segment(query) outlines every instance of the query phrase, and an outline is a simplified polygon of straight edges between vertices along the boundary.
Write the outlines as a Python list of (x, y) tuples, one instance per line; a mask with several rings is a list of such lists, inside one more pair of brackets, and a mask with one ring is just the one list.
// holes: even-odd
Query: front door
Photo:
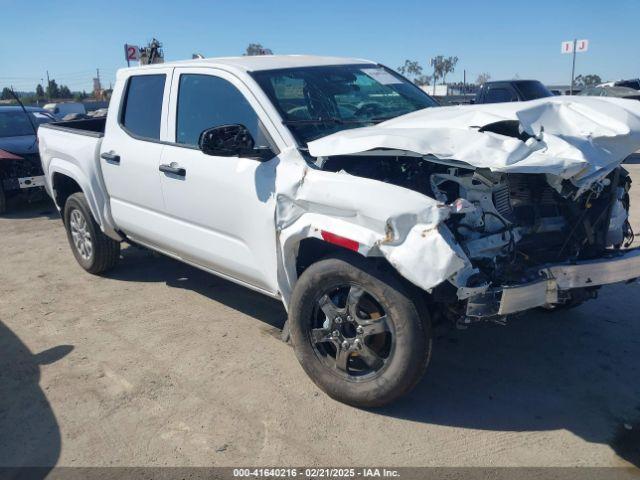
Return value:
[[(184, 259), (272, 294), (277, 293), (277, 256), (275, 222), (275, 183), (278, 149), (260, 119), (264, 112), (249, 90), (231, 74), (210, 68), (183, 68), (175, 70), (169, 112), (169, 136), (174, 135), (172, 144), (165, 145), (161, 159), (162, 174), (161, 181), (167, 217), (172, 222), (173, 248)], [(205, 130), (218, 125), (241, 124), (248, 128), (258, 146), (269, 147), (274, 154), (263, 159), (215, 156), (204, 154), (197, 147), (200, 134)]]

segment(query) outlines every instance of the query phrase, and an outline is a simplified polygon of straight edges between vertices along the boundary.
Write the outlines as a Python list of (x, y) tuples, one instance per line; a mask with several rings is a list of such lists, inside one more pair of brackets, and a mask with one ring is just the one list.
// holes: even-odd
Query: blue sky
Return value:
[(578, 37), (590, 39), (590, 52), (578, 55), (576, 73), (597, 73), (604, 79), (640, 77), (640, 53), (637, 30), (640, 17), (640, 0), (618, 0), (608, 3), (599, 0), (565, 1), (536, 0), (527, 2), (495, 1), (326, 0), (317, 2), (307, 0), (219, 1), (182, 0), (178, 2), (104, 0), (100, 2), (68, 0), (57, 2), (0, 0), (0, 87), (12, 84), (18, 90), (33, 90), (48, 69), (51, 77), (75, 90), (91, 90), (91, 79), (98, 67), (107, 84), (115, 78), (115, 71), (125, 65), (123, 43), (144, 44), (154, 36), (163, 42), (166, 60), (181, 60), (198, 51), (206, 56), (240, 55), (249, 43), (258, 42), (278, 53), (306, 53), (370, 58), (396, 69), (406, 58), (419, 60), (425, 67), (431, 57), (438, 54), (459, 56), (458, 68), (447, 80), (462, 80), (463, 68), (467, 70), (467, 80), (474, 80), (480, 72), (489, 72), (492, 78), (536, 78), (548, 83), (569, 83), (572, 56), (560, 54), (560, 42)]

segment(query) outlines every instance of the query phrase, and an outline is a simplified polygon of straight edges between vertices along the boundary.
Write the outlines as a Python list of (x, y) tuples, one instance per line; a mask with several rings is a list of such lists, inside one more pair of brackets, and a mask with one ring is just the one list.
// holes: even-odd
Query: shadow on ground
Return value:
[[(507, 326), (488, 324), (478, 325), (466, 331), (447, 330), (435, 342), (433, 360), (425, 378), (410, 395), (377, 413), (420, 422), (475, 429), (501, 431), (538, 431), (566, 429), (587, 441), (610, 445), (618, 455), (633, 464), (640, 466), (640, 381), (640, 323), (634, 321), (640, 308), (640, 297), (632, 297), (636, 285), (606, 287), (599, 299), (570, 311), (549, 313), (536, 311), (515, 319)], [(163, 282), (172, 287), (189, 289), (260, 320), (273, 328), (281, 328), (287, 315), (280, 303), (244, 288), (173, 260), (136, 248), (123, 250), (123, 265), (108, 274), (110, 278), (126, 281)]]
[[(54, 363), (68, 354), (74, 347), (67, 345), (60, 345), (36, 354), (32, 353), (4, 323), (0, 322), (0, 467), (44, 466), (50, 467), (56, 464), (60, 453), (61, 439), (59, 427), (51, 407), (39, 384), (40, 376), (40, 366)], [(36, 477), (45, 477), (47, 469), (36, 471)]]
[(191, 290), (261, 321), (270, 327), (281, 329), (286, 319), (286, 313), (281, 302), (255, 292), (236, 284), (183, 263), (138, 247), (129, 247), (122, 250), (121, 265), (103, 276), (117, 280), (139, 282), (162, 282), (171, 287)]
[(60, 219), (60, 215), (52, 201), (49, 197), (42, 197), (42, 198), (32, 202), (28, 202), (20, 197), (16, 197), (8, 200), (7, 207), (7, 212), (3, 213), (0, 217), (13, 220), (20, 220), (31, 219), (39, 217), (44, 217), (50, 219)]
[(431, 366), (425, 378), (409, 396), (379, 412), (391, 416), (422, 422), (473, 429), (503, 431), (540, 431), (565, 429), (589, 442), (609, 444), (619, 456), (640, 467), (640, 330), (636, 314), (640, 307), (640, 298), (631, 297), (637, 286), (610, 286), (598, 300), (590, 302), (570, 311), (552, 313), (535, 311), (513, 320), (508, 326), (479, 325), (466, 331), (449, 331), (436, 342)]

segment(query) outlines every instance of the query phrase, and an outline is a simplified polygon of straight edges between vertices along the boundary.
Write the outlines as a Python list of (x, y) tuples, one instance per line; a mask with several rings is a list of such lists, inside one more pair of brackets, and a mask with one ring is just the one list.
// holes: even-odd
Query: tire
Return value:
[(311, 265), (300, 277), (295, 286), (290, 303), (288, 320), (293, 347), (300, 364), (315, 384), (334, 399), (353, 406), (364, 408), (379, 407), (390, 403), (409, 392), (423, 376), (430, 360), (432, 344), (431, 324), (427, 314), (412, 298), (410, 291), (396, 276), (381, 265), (355, 255), (328, 258)]
[(79, 192), (70, 195), (64, 206), (64, 222), (67, 233), (67, 237), (73, 253), (80, 266), (88, 272), (93, 274), (97, 274), (107, 271), (116, 265), (119, 259), (120, 251), (120, 243), (106, 236), (95, 221), (92, 215), (84, 194)]

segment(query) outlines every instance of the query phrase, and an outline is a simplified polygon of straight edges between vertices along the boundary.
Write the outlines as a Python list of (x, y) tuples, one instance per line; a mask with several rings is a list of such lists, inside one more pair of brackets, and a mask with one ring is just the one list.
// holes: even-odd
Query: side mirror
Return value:
[(207, 155), (220, 156), (240, 156), (253, 153), (255, 143), (251, 134), (245, 126), (238, 124), (223, 125), (204, 130), (199, 137), (198, 145), (201, 151)]

